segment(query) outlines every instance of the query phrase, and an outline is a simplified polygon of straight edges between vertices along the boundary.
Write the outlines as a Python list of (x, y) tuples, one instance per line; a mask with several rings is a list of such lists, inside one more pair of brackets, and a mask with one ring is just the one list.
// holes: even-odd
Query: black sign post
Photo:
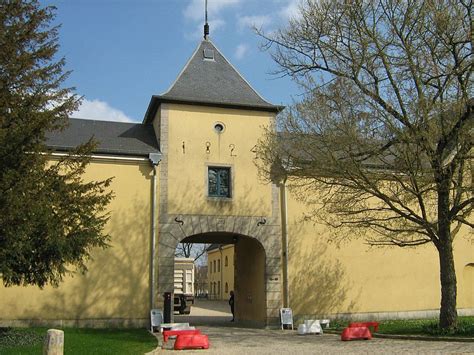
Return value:
[(171, 292), (165, 292), (164, 295), (164, 311), (163, 313), (164, 323), (171, 323), (171, 319), (172, 303)]

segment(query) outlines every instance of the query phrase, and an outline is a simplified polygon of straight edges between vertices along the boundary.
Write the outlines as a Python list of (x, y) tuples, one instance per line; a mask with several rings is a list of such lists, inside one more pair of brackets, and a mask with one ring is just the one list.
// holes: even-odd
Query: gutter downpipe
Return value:
[(282, 236), (283, 252), (284, 262), (283, 271), (284, 293), (284, 300), (283, 304), (284, 308), (289, 308), (289, 292), (288, 269), (288, 225), (287, 202), (286, 179), (285, 177), (280, 183), (281, 210)]
[(220, 282), (220, 286), (219, 295), (221, 300), (223, 300), (223, 291), (224, 287), (223, 282), (223, 268), (224, 264), (223, 257), (223, 252), (222, 245), (219, 246), (220, 254), (220, 277), (221, 281)]
[(156, 242), (156, 219), (157, 215), (156, 210), (156, 193), (157, 181), (156, 177), (157, 173), (157, 167), (161, 161), (162, 157), (160, 153), (149, 153), (149, 160), (153, 168), (152, 183), (152, 195), (151, 218), (151, 244), (150, 259), (151, 257), (150, 266), (150, 281), (151, 285), (150, 290), (150, 305), (151, 309), (155, 309), (155, 283), (156, 279), (155, 264), (155, 256), (156, 250), (155, 246)]

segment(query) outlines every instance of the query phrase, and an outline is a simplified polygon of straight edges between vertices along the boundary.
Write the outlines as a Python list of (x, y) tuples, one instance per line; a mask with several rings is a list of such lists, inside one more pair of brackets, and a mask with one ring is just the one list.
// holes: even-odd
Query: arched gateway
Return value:
[(177, 244), (185, 238), (187, 242), (207, 243), (234, 244), (236, 253), (235, 274), (236, 316), (237, 320), (262, 325), (275, 324), (278, 320), (278, 311), (282, 304), (281, 263), (281, 245), (280, 226), (278, 222), (278, 216), (271, 216), (267, 219), (262, 217), (217, 216), (201, 215), (181, 215), (176, 217), (170, 216), (166, 223), (159, 223), (159, 242), (157, 248), (157, 287), (155, 297), (155, 302), (158, 307), (163, 307), (163, 299), (162, 295), (166, 292), (173, 292), (174, 286), (174, 255)]

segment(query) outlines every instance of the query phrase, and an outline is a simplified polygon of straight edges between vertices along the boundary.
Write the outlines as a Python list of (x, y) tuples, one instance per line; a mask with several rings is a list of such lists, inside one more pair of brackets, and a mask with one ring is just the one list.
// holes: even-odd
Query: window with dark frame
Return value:
[(208, 167), (208, 193), (209, 197), (222, 197), (231, 198), (231, 173), (229, 167)]

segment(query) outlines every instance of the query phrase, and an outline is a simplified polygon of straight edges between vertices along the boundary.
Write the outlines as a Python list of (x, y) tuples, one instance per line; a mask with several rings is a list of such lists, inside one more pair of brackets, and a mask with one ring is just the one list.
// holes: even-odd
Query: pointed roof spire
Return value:
[(271, 104), (261, 97), (222, 54), (209, 39), (203, 39), (175, 81), (167, 91), (161, 95), (154, 95), (145, 116), (144, 122), (150, 122), (153, 118), (159, 103), (176, 103), (234, 108), (274, 112), (280, 112), (284, 107)]
[(205, 16), (204, 33), (204, 39), (207, 40), (209, 35), (209, 28), (208, 19), (207, 4), (207, 0), (205, 0)]

